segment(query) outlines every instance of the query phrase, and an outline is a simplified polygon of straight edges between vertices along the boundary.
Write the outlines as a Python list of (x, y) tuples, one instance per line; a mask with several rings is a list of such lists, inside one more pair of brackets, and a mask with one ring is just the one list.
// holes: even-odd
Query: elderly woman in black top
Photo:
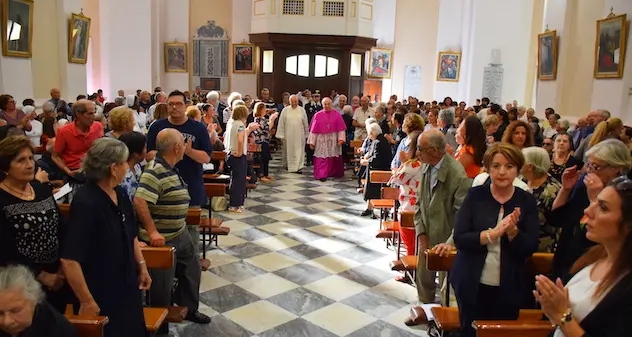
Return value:
[(581, 224), (581, 220), (584, 215), (583, 210), (587, 208), (590, 204), (610, 181), (618, 176), (627, 174), (632, 166), (632, 158), (629, 150), (623, 142), (615, 139), (610, 139), (601, 142), (593, 146), (587, 153), (586, 173), (580, 175), (579, 169), (575, 166), (566, 169), (562, 175), (562, 187), (553, 203), (551, 217), (551, 224), (561, 228), (558, 245), (553, 261), (553, 278), (561, 277), (562, 281), (567, 281), (570, 276), (569, 270), (578, 258), (595, 244), (586, 237), (585, 226)]
[(24, 266), (10, 266), (8, 267), (0, 267), (0, 313), (2, 313), (0, 321), (0, 337), (38, 337), (42, 336), (53, 337), (76, 337), (75, 329), (62, 314), (57, 311), (44, 301), (45, 294), (29, 269)]
[(60, 220), (59, 210), (53, 196), (51, 187), (34, 180), (35, 175), (34, 150), (28, 138), (24, 136), (13, 136), (0, 141), (0, 171), (4, 177), (0, 183), (0, 266), (5, 266), (18, 264), (26, 266), (35, 276), (45, 290), (49, 303), (63, 314), (68, 299), (65, 292), (60, 290), (64, 285), (64, 277), (60, 265), (60, 249), (63, 236), (63, 227)]
[(371, 144), (367, 153), (360, 164), (367, 167), (366, 180), (364, 191), (364, 198), (367, 202), (367, 209), (360, 215), (374, 217), (373, 210), (369, 200), (374, 199), (381, 199), (381, 187), (379, 183), (370, 183), (370, 172), (373, 170), (386, 171), (390, 171), (390, 164), (393, 156), (390, 144), (386, 139), (382, 133), (382, 129), (378, 123), (371, 123), (366, 125), (367, 132), (371, 141)]
[(526, 261), (538, 248), (539, 224), (535, 198), (527, 192), (513, 186), (513, 182), (524, 163), (524, 158), (520, 150), (510, 144), (496, 143), (486, 152), (483, 163), (490, 176), (491, 183), (471, 188), (457, 215), (454, 231), (454, 240), (458, 251), (451, 272), (450, 281), (454, 288), (458, 303), (462, 337), (476, 335), (471, 325), (474, 320), (479, 319), (495, 320), (500, 319), (512, 320), (517, 319), (525, 287), (525, 277)]
[(102, 138), (95, 141), (87, 153), (83, 166), (88, 182), (79, 189), (71, 205), (65, 248), (62, 253), (62, 265), (68, 281), (80, 303), (79, 314), (91, 316), (100, 315), (109, 317), (109, 323), (105, 328), (105, 337), (134, 337), (147, 335), (142, 308), (142, 291), (150, 288), (151, 280), (137, 239), (138, 227), (131, 202), (125, 191), (120, 185), (128, 168), (128, 150), (126, 145), (118, 140), (107, 138)]

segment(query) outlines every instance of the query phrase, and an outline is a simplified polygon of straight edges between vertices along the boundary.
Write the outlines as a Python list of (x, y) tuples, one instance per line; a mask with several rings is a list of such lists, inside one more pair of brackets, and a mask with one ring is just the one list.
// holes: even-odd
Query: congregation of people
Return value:
[[(51, 99), (37, 108), (32, 100), (24, 100), (20, 108), (13, 97), (5, 93), (0, 99), (0, 336), (41, 336), (55, 327), (55, 336), (74, 336), (73, 329), (63, 316), (71, 304), (76, 315), (109, 317), (104, 336), (147, 336), (143, 314), (144, 292), (148, 290), (151, 306), (168, 307), (175, 303), (188, 309), (186, 320), (200, 324), (211, 324), (211, 318), (199, 311), (201, 273), (213, 262), (201, 257), (199, 226), (186, 224), (188, 209), (205, 207), (209, 203), (204, 186), (205, 172), (229, 175), (227, 211), (243, 214), (249, 185), (274, 181), (269, 165), (273, 156), (280, 158), (283, 169), (299, 176), (307, 166), (313, 166), (313, 179), (323, 182), (354, 175), (367, 206), (358, 216), (379, 219), (370, 200), (381, 199), (385, 185), (400, 189), (395, 214), (414, 213), (414, 228), (397, 227), (406, 255), (420, 255), (414, 279), (403, 273), (396, 279), (417, 288), (419, 305), (437, 303), (437, 288), (455, 290), (462, 336), (476, 336), (473, 320), (517, 320), (520, 309), (539, 308), (555, 328), (555, 337), (624, 336), (628, 330), (624, 320), (632, 311), (632, 244), (632, 181), (627, 177), (632, 167), (632, 129), (603, 109), (590, 112), (573, 126), (548, 107), (540, 120), (535, 111), (514, 101), (503, 106), (484, 98), (471, 105), (446, 98), (441, 102), (391, 96), (387, 102), (361, 94), (350, 98), (335, 91), (323, 98), (318, 90), (284, 94), (278, 105), (267, 88), (254, 97), (235, 92), (225, 98), (217, 91), (203, 93), (201, 89), (164, 93), (160, 87), (127, 96), (122, 89), (110, 103), (101, 92), (78, 96), (74, 103), (62, 100), (59, 89), (51, 89)], [(148, 270), (141, 248), (175, 246), (177, 266), (166, 270)], [(427, 249), (445, 257), (457, 251), (449, 276), (428, 270), (422, 255)], [(554, 254), (550, 275), (530, 275), (526, 261), (536, 252)], [(424, 311), (414, 307), (406, 325), (428, 324)], [(390, 173), (389, 183), (371, 182), (371, 173), (381, 171)], [(73, 189), (60, 199), (53, 196), (65, 183)], [(69, 217), (62, 217), (58, 203), (70, 203)], [(224, 152), (223, 159), (213, 159), (213, 152)]]

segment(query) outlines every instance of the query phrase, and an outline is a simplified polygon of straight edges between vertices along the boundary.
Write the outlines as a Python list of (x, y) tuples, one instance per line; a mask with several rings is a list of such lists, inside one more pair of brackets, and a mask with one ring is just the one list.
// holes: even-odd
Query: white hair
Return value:
[(596, 144), (587, 151), (586, 156), (593, 157), (606, 163), (608, 166), (622, 169), (622, 174), (627, 174), (632, 166), (632, 159), (629, 148), (621, 141), (617, 139), (607, 139)]
[(67, 119), (63, 118), (59, 120), (58, 119), (58, 123), (59, 127), (66, 125), (69, 121)]
[(212, 101), (217, 100), (220, 98), (220, 93), (217, 91), (209, 91), (211, 92), (207, 93), (206, 97), (208, 101)]
[(608, 110), (604, 109), (598, 109), (597, 111), (601, 114), (604, 119), (608, 119), (611, 117), (611, 113)]
[(382, 130), (379, 124), (375, 123), (371, 123), (366, 125), (367, 134), (368, 133), (376, 136), (382, 134)]
[(342, 110), (344, 114), (351, 114), (353, 113), (353, 109), (351, 105), (345, 105)]
[(546, 176), (551, 166), (551, 161), (548, 153), (545, 149), (538, 147), (529, 147), (522, 149), (522, 151), (525, 160), (524, 164), (526, 165), (529, 164), (533, 166), (535, 173), (536, 177), (541, 177)]
[(22, 111), (27, 115), (31, 114), (34, 110), (35, 112), (35, 107), (33, 106), (27, 105), (22, 108)]
[(365, 120), (365, 125), (373, 124), (377, 123), (377, 119), (373, 118), (374, 117), (370, 117)]
[(25, 297), (36, 303), (40, 303), (44, 300), (45, 296), (40, 284), (35, 278), (33, 274), (25, 266), (10, 266), (6, 267), (0, 267), (0, 292), (15, 289), (21, 289)]
[(240, 100), (242, 99), (242, 95), (238, 92), (232, 92), (229, 96), (227, 100), (228, 105), (232, 107), (235, 100)]
[(42, 108), (43, 112), (54, 112), (55, 108), (55, 106), (52, 102), (48, 101), (47, 101), (43, 103)]

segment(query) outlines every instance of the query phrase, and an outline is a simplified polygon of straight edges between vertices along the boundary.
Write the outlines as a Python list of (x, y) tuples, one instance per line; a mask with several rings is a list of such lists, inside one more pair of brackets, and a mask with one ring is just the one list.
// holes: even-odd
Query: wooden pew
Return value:
[(359, 170), (360, 158), (360, 154), (357, 153), (357, 150), (362, 147), (363, 141), (364, 140), (351, 140), (350, 143), (350, 147), (353, 148), (354, 158), (353, 157), (352, 161), (354, 164), (354, 172), (358, 172)]
[(472, 323), (476, 331), (478, 337), (504, 337), (508, 336), (515, 337), (548, 337), (554, 328), (550, 322), (541, 320), (531, 321), (524, 321), (519, 318), (517, 321), (476, 321)]
[(218, 245), (218, 236), (227, 236), (230, 232), (230, 227), (220, 226), (223, 224), (223, 220), (219, 218), (213, 218), (212, 215), (213, 210), (212, 209), (211, 201), (213, 197), (225, 197), (228, 185), (224, 184), (210, 183), (205, 183), (205, 193), (210, 202), (207, 204), (208, 218), (202, 219), (199, 228), (203, 236), (202, 240), (203, 258), (206, 258), (206, 234), (210, 236), (209, 244), (215, 241), (216, 245)]
[[(451, 331), (458, 331), (460, 328), (460, 322), (458, 312), (458, 308), (442, 307), (433, 307), (431, 310), (435, 318), (428, 330)], [(449, 271), (458, 252), (454, 251), (447, 257), (441, 257), (430, 249), (424, 252), (426, 259), (426, 265), (428, 270), (441, 271)], [(551, 268), (553, 258), (553, 254), (547, 253), (535, 253), (527, 260), (527, 267), (529, 271), (535, 275), (540, 274), (547, 274)], [(535, 322), (540, 321), (543, 315), (541, 310), (521, 309), (517, 322)], [(515, 336), (512, 334), (502, 334), (500, 335), (490, 335), (493, 336)], [(489, 332), (491, 329), (492, 324), (484, 325)], [(449, 302), (449, 291), (447, 295)], [(508, 323), (514, 321), (504, 321)]]
[(109, 323), (108, 317), (102, 316), (92, 317), (84, 316), (66, 315), (66, 317), (71, 324), (75, 327), (77, 333), (77, 337), (100, 337), (104, 336), (104, 329), (105, 325)]
[[(382, 199), (372, 199), (368, 202), (370, 202), (374, 209), (380, 209), (380, 229), (382, 229), (382, 223), (384, 219), (384, 210), (394, 208), (395, 202), (398, 198), (398, 189), (395, 190), (387, 190), (386, 195), (390, 198), (385, 198), (384, 191), (382, 191)], [(392, 171), (383, 171), (371, 170), (368, 178), (370, 183), (381, 184), (382, 188), (387, 184), (390, 179), (392, 175)]]
[[(167, 308), (152, 308), (148, 307), (144, 308), (146, 324), (148, 331), (156, 331), (165, 320), (171, 323), (179, 323), (183, 322), (188, 312), (188, 307), (171, 306)], [(176, 264), (175, 247), (170, 246), (158, 247), (152, 247), (149, 246), (141, 248), (148, 269), (170, 269)]]
[(59, 204), (58, 207), (59, 207), (62, 218), (66, 219), (69, 217), (70, 209), (70, 204)]

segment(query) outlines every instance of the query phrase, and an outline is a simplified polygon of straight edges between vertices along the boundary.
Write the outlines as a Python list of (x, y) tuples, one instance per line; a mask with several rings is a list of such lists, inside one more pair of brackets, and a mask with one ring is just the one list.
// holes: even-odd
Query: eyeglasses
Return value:
[(426, 151), (432, 149), (437, 147), (429, 147), (417, 146), (417, 150), (421, 152)]
[(549, 142), (545, 142), (544, 144), (543, 142), (543, 146), (553, 146), (553, 143)]
[(608, 165), (601, 166), (590, 163), (587, 163), (586, 166), (587, 170), (590, 171), (594, 172), (598, 172), (603, 169), (608, 167)]
[(170, 107), (181, 107), (185, 104), (182, 102), (169, 102), (168, 105)]
[(611, 181), (609, 185), (614, 187), (618, 191), (628, 191), (632, 190), (632, 180), (630, 179), (626, 176), (619, 176)]

